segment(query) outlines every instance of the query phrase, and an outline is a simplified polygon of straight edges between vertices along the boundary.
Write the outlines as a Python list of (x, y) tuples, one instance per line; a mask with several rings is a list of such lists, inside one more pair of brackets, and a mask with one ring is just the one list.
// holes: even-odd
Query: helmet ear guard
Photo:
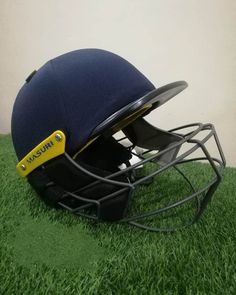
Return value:
[[(128, 184), (119, 194), (119, 184), (128, 183), (128, 177), (124, 175), (117, 176), (115, 181), (99, 181), (91, 186), (97, 180), (93, 176), (95, 175), (102, 179), (114, 172), (118, 171), (118, 165), (129, 160), (131, 155), (124, 147), (113, 139), (99, 139), (97, 143), (91, 146), (84, 151), (74, 160), (77, 164), (77, 168), (70, 160), (70, 156), (67, 154), (62, 155), (46, 163), (28, 175), (28, 181), (35, 189), (44, 201), (51, 206), (56, 207), (63, 207), (71, 211), (75, 211), (79, 208), (80, 210), (84, 208), (89, 209), (90, 213), (97, 215), (98, 219), (111, 221), (118, 220), (123, 218), (127, 207), (130, 188)], [(114, 197), (102, 202), (102, 197), (116, 193)], [(95, 159), (99, 159), (92, 166), (91, 164)], [(106, 149), (102, 152), (103, 145), (106, 145)], [(114, 158), (108, 157), (108, 152)], [(103, 159), (106, 155), (108, 161)], [(94, 213), (94, 209), (99, 211)], [(99, 203), (96, 201), (100, 199)], [(100, 145), (100, 148), (96, 148)]]

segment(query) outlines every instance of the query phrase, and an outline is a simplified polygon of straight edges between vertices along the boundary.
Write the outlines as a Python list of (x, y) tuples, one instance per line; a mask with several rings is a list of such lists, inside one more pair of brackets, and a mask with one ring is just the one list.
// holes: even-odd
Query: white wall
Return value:
[(103, 48), (114, 52), (129, 60), (147, 76), (156, 86), (182, 79), (187, 80), (190, 88), (149, 116), (150, 121), (163, 128), (168, 128), (194, 121), (211, 122), (215, 124), (225, 152), (228, 164), (236, 166), (236, 25), (236, 0), (134, 0), (79, 0), (0, 0), (0, 133), (8, 133), (10, 129), (10, 121), (12, 106), (16, 95), (24, 80), (33, 70), (38, 68), (49, 59), (71, 50), (88, 47)]

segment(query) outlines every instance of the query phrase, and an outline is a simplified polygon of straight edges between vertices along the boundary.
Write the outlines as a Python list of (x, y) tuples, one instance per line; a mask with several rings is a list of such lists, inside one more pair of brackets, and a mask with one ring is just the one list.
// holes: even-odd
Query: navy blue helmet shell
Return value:
[(12, 117), (12, 134), (14, 146), (19, 160), (22, 158), (46, 137), (56, 130), (61, 129), (65, 134), (67, 139), (66, 150), (69, 154), (75, 153), (79, 148), (85, 144), (93, 130), (97, 126), (110, 116), (128, 104), (134, 101), (155, 89), (154, 85), (139, 71), (127, 61), (114, 53), (99, 49), (81, 49), (64, 54), (49, 61), (30, 77), (18, 94), (14, 105)]
[[(52, 59), (30, 75), (16, 97), (12, 115), (12, 135), (14, 147), (18, 158), (17, 170), (21, 176), (27, 176), (28, 181), (45, 203), (56, 208), (63, 208), (78, 215), (101, 221), (122, 221), (150, 231), (172, 231), (194, 223), (200, 218), (221, 180), (223, 171), (226, 164), (223, 152), (213, 124), (192, 123), (169, 130), (163, 130), (147, 122), (143, 117), (186, 88), (188, 84), (184, 81), (179, 81), (157, 88), (138, 70), (126, 60), (111, 52), (99, 49), (82, 49), (67, 53)], [(177, 200), (167, 194), (167, 202), (163, 192), (161, 198), (155, 196), (154, 209), (145, 212), (141, 210), (146, 206), (135, 206), (138, 212), (130, 210), (133, 200), (133, 192), (153, 183), (159, 183), (159, 175), (172, 168), (176, 170), (189, 187), (190, 193)], [(212, 178), (202, 187), (200, 182), (197, 189), (178, 167), (194, 161), (207, 161), (212, 170)], [(210, 138), (214, 141), (219, 153), (219, 158), (212, 157), (205, 145)], [(179, 208), (189, 204), (191, 217), (183, 215), (180, 219), (177, 212), (181, 214)], [(177, 226), (165, 225), (165, 219), (176, 215)], [(119, 129), (124, 133), (122, 139), (113, 136)], [(203, 153), (201, 157), (191, 156), (195, 151)], [(159, 190), (154, 185), (155, 195)], [(159, 222), (163, 216), (164, 224)], [(164, 200), (164, 207), (159, 203)], [(157, 225), (153, 220), (157, 217)], [(202, 140), (197, 136), (203, 135)], [(128, 145), (123, 142), (128, 140)]]

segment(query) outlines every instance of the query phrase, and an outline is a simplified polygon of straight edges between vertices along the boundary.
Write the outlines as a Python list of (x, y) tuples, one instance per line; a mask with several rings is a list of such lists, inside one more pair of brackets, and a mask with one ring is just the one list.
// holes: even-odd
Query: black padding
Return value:
[[(124, 133), (131, 142), (136, 146), (147, 149), (152, 150), (157, 150), (161, 151), (182, 140), (184, 138), (177, 134), (173, 133), (157, 128), (146, 121), (142, 118), (139, 118), (123, 129)], [(161, 155), (157, 160), (161, 165), (168, 163), (175, 159), (177, 155), (180, 148), (180, 144), (178, 147), (174, 148), (167, 152)]]
[(131, 153), (124, 146), (119, 143), (111, 136), (107, 138), (100, 136), (97, 140), (87, 147), (83, 152), (79, 154), (76, 160), (82, 163), (88, 164), (92, 167), (111, 172), (115, 172), (119, 170), (118, 168), (122, 163), (126, 163), (131, 157)]
[[(94, 214), (97, 210), (96, 206), (92, 204), (89, 200), (99, 200), (100, 204), (99, 219), (113, 221), (123, 218), (128, 204), (129, 188), (123, 189), (124, 187), (98, 180), (80, 170), (63, 155), (46, 163), (44, 166), (37, 169), (30, 174), (28, 178), (31, 184), (46, 203), (57, 208), (59, 202), (72, 210), (81, 206), (90, 205), (87, 213)], [(113, 138), (102, 138), (95, 142), (83, 152), (77, 156), (75, 160), (78, 164), (90, 172), (104, 178), (114, 172), (119, 171), (118, 166), (132, 157), (130, 152)], [(121, 175), (112, 180), (124, 182), (128, 181), (127, 175)], [(105, 200), (100, 199), (118, 191), (124, 189), (120, 193)], [(78, 197), (76, 198), (67, 193), (72, 192)], [(79, 198), (86, 198), (88, 201)]]
[(58, 203), (62, 198), (64, 194), (64, 190), (59, 186), (56, 186), (40, 167), (28, 175), (28, 180), (31, 185), (46, 204), (53, 207), (59, 207)]
[[(94, 185), (87, 188), (85, 187), (97, 180), (91, 177), (78, 169), (74, 166), (63, 156), (54, 161), (51, 161), (45, 168), (45, 172), (56, 184), (60, 183), (61, 187), (65, 189), (66, 191), (73, 192), (80, 197), (85, 198), (89, 200), (97, 200), (110, 194), (122, 189), (122, 187), (101, 181), (98, 182)], [(111, 221), (116, 220), (123, 218), (127, 205), (128, 201), (128, 197), (129, 189), (112, 198), (108, 200), (101, 202), (100, 213), (99, 217), (103, 220), (107, 220)], [(79, 200), (68, 195), (61, 202), (72, 209), (82, 206), (86, 204), (86, 202)], [(89, 171), (100, 176), (106, 176), (110, 174), (110, 172), (93, 167), (81, 162), (80, 163), (77, 158), (78, 163)], [(127, 182), (128, 180), (125, 175), (123, 175), (116, 177), (117, 181)], [(91, 205), (91, 209), (94, 209), (92, 213), (96, 212), (98, 209)]]
[[(61, 156), (49, 162), (48, 163), (45, 167), (45, 173), (49, 178), (52, 181), (59, 185), (65, 190), (72, 192), (86, 185), (87, 185), (93, 181), (93, 179), (81, 171), (79, 170), (70, 162), (63, 156)], [(104, 174), (100, 176), (105, 176), (108, 174), (102, 171), (103, 173)], [(99, 171), (99, 175), (102, 174), (100, 170)], [(86, 168), (88, 167), (83, 167)], [(93, 171), (96, 172), (98, 171)]]
[(123, 131), (130, 141), (136, 146), (142, 147), (143, 148), (156, 150), (165, 148), (165, 147), (174, 142), (178, 142), (178, 141), (182, 140), (182, 137), (176, 134), (157, 128), (150, 124), (142, 118), (139, 118), (133, 122), (129, 125), (123, 129)]
[(101, 209), (101, 219), (105, 221), (114, 221), (122, 219), (125, 215), (128, 207), (128, 203), (129, 199), (128, 200), (129, 195), (129, 191), (128, 190), (124, 192), (115, 197), (110, 200), (100, 203), (102, 204)]

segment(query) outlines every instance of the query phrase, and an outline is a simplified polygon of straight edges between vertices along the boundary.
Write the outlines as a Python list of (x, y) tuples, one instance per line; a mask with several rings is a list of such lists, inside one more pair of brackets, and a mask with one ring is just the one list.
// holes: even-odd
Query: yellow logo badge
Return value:
[(18, 163), (16, 167), (18, 172), (21, 176), (26, 176), (35, 169), (41, 165), (49, 160), (58, 156), (64, 153), (65, 151), (65, 145), (66, 139), (65, 135), (62, 131), (58, 130), (57, 130), (44, 140), (38, 145), (30, 152)]

